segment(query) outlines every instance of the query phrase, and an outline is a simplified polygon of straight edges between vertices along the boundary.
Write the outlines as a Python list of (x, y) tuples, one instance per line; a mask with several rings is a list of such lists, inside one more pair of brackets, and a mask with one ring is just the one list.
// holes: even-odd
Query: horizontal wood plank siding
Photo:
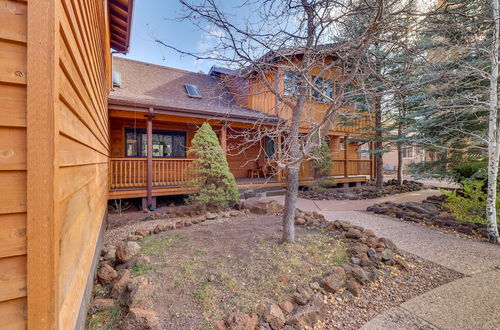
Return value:
[(105, 1), (59, 0), (60, 10), (60, 25), (58, 49), (59, 65), (57, 73), (58, 99), (56, 111), (58, 115), (58, 127), (56, 155), (58, 162), (58, 185), (55, 192), (56, 214), (60, 239), (57, 298), (59, 310), (58, 328), (63, 329), (71, 329), (75, 327), (87, 280), (91, 269), (100, 231), (107, 207), (108, 191), (108, 178), (109, 138), (107, 107), (109, 59), (109, 52), (103, 39), (108, 33), (104, 23)]
[(0, 194), (1, 198), (0, 203), (0, 329), (24, 329), (26, 325), (26, 287), (27, 283), (26, 240), (26, 104), (26, 81), (27, 65), (26, 56), (27, 4), (15, 1), (3, 1), (0, 5)]

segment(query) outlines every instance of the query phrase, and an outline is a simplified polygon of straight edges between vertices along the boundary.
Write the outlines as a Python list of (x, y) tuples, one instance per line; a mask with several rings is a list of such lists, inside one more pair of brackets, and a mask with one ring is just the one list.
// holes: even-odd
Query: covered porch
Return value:
[[(110, 189), (109, 198), (113, 199), (145, 197), (147, 193), (148, 181), (148, 163), (147, 158), (133, 158), (121, 157), (110, 159), (109, 184)], [(196, 189), (188, 184), (191, 178), (190, 165), (193, 159), (187, 158), (159, 159), (153, 157), (152, 164), (152, 197), (194, 193)], [(372, 174), (372, 163), (370, 159), (335, 159), (334, 166), (330, 172), (330, 177), (337, 183), (347, 183), (366, 182)], [(267, 186), (286, 186), (286, 178), (284, 173), (277, 172), (274, 176), (267, 177), (262, 173), (255, 177), (241, 176), (235, 178), (239, 189), (257, 189)], [(302, 164), (300, 174), (300, 185), (309, 185), (313, 183), (313, 178), (311, 166), (307, 161)]]

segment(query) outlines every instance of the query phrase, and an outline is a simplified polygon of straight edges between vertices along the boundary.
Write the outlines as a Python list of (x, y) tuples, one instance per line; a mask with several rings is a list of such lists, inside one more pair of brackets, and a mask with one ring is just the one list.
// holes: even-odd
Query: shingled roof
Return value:
[[(185, 113), (206, 115), (236, 120), (240, 119), (271, 122), (277, 121), (277, 117), (243, 107), (237, 106), (232, 95), (224, 85), (221, 80), (216, 77), (200, 73), (191, 72), (164, 66), (157, 65), (118, 57), (113, 57), (113, 71), (121, 73), (121, 82), (119, 87), (114, 87), (110, 94), (109, 99), (109, 104), (126, 104), (136, 106), (153, 107), (157, 109), (171, 110)], [(201, 93), (201, 98), (189, 97), (186, 91), (185, 84), (197, 85)]]

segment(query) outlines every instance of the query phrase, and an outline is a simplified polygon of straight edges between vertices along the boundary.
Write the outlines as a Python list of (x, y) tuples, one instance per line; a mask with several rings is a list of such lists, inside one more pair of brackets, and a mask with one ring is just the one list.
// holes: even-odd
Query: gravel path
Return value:
[[(415, 192), (371, 200), (353, 201), (314, 201), (299, 199), (298, 207), (304, 210), (319, 211), (331, 220), (345, 220), (372, 230), (379, 236), (389, 237), (400, 249), (425, 259), (436, 264), (458, 272), (466, 276), (433, 289), (426, 293), (411, 299), (396, 307), (387, 309), (363, 326), (363, 329), (498, 329), (500, 320), (500, 247), (478, 240), (465, 238), (429, 227), (399, 221), (389, 217), (376, 215), (362, 211), (368, 206), (389, 200), (396, 202), (403, 201), (414, 201), (419, 202), (436, 193), (436, 189)], [(433, 281), (424, 274), (425, 281)]]

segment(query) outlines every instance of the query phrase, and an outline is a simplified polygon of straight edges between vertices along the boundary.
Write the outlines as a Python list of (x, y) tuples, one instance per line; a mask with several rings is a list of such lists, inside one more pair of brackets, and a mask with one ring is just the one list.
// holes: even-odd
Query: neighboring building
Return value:
[[(420, 147), (414, 146), (406, 146), (402, 148), (403, 170), (405, 172), (410, 164), (414, 164), (426, 162), (433, 162), (438, 160), (440, 153), (438, 152), (431, 152), (424, 149)], [(391, 149), (390, 151), (383, 154), (383, 158), (384, 170), (391, 171), (397, 171), (398, 167), (398, 154), (397, 150)]]
[(107, 99), (111, 84), (111, 49), (126, 53), (129, 43), (132, 0), (107, 0), (102, 1), (72, 0), (47, 1), (43, 0), (17, 1), (5, 0), (0, 3), (0, 158), (0, 299), (0, 329), (65, 329), (83, 328), (94, 272), (100, 249), (100, 237), (106, 215), (108, 195), (109, 132), (108, 127)]
[[(240, 153), (226, 152), (234, 145), (243, 145), (242, 130), (270, 128), (279, 123), (280, 117), (266, 113), (266, 109), (274, 106), (275, 98), (265, 93), (255, 93), (250, 90), (253, 83), (234, 74), (231, 70), (213, 67), (207, 75), (121, 58), (114, 58), (114, 69), (117, 79), (109, 98), (110, 136), (110, 199), (147, 197), (149, 185), (149, 203), (154, 208), (156, 196), (191, 193), (194, 189), (187, 184), (190, 178), (188, 170), (192, 159), (188, 158), (187, 151), (198, 126), (208, 121), (217, 133), (227, 157), (230, 169), (236, 178), (239, 188), (255, 188), (270, 185), (285, 186), (284, 173), (275, 170), (273, 178), (264, 178), (267, 159), (280, 156), (281, 139), (265, 137), (258, 143), (240, 148)], [(334, 160), (334, 167), (330, 173), (339, 182), (365, 182), (372, 174), (372, 161), (368, 155), (361, 153), (361, 149), (368, 149), (367, 142), (362, 146), (349, 141), (349, 137), (360, 137), (359, 129), (368, 122), (361, 119), (356, 125), (333, 128), (328, 137)], [(307, 162), (302, 165), (300, 174), (301, 184), (305, 185), (312, 182), (312, 172)], [(148, 167), (147, 148), (148, 134), (152, 137), (151, 181), (148, 186)], [(282, 88), (289, 88), (285, 77), (281, 77)], [(321, 102), (311, 104), (319, 109)]]

